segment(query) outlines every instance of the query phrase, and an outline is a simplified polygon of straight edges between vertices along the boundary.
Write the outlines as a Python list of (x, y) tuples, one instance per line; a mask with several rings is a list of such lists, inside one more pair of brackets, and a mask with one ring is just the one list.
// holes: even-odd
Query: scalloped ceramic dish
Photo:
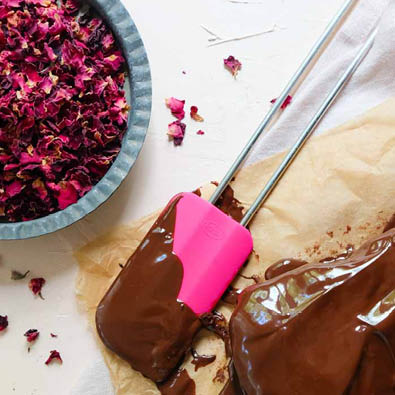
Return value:
[(117, 40), (118, 45), (123, 51), (126, 61), (129, 75), (125, 87), (127, 99), (131, 107), (128, 122), (128, 128), (123, 140), (121, 151), (106, 175), (83, 197), (76, 203), (63, 210), (35, 220), (15, 223), (0, 223), (0, 240), (12, 240), (36, 237), (62, 229), (74, 223), (93, 211), (108, 199), (120, 185), (127, 175), (135, 162), (143, 144), (149, 123), (151, 110), (151, 78), (148, 60), (144, 46), (138, 31), (128, 12), (119, 0), (89, 0), (90, 5), (98, 12), (111, 28)]

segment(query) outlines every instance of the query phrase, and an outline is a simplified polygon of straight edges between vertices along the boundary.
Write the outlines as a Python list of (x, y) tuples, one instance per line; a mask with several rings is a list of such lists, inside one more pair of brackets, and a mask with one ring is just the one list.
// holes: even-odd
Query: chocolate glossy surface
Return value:
[(395, 394), (395, 230), (390, 230), (384, 234), (366, 243), (358, 250), (351, 252), (347, 256), (325, 262), (304, 265), (259, 284), (247, 288), (240, 297), (238, 305), (230, 321), (230, 330), (235, 371), (240, 382), (239, 390), (251, 395), (270, 394), (338, 395), (371, 394), (380, 395)]
[(96, 318), (97, 330), (104, 344), (121, 357), (129, 362), (131, 366), (153, 380), (159, 382), (165, 380), (179, 363), (191, 344), (195, 334), (201, 326), (199, 319), (190, 308), (177, 300), (183, 277), (183, 265), (173, 251), (173, 236), (178, 198), (171, 203), (160, 216), (130, 259), (102, 300), (97, 309)]

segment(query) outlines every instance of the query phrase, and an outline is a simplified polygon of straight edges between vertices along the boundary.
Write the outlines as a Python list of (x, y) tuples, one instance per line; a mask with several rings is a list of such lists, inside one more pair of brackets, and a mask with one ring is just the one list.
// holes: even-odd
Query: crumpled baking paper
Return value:
[[(357, 247), (365, 240), (382, 232), (385, 223), (395, 211), (395, 99), (390, 99), (362, 116), (308, 142), (263, 207), (259, 211), (250, 226), (254, 241), (254, 251), (248, 264), (241, 272), (246, 276), (256, 275), (262, 276), (269, 265), (282, 258), (294, 257), (312, 261), (343, 252), (350, 243)], [(94, 329), (94, 317), (96, 306), (128, 258), (133, 252), (159, 213), (159, 211), (127, 226), (119, 227), (90, 243), (75, 253), (80, 269), (76, 287), (78, 297)], [(194, 348), (201, 354), (217, 354), (215, 362), (195, 372), (189, 354), (184, 364), (190, 375), (195, 381), (198, 395), (218, 394), (224, 385), (227, 361), (222, 340), (203, 329), (195, 340)], [(154, 383), (131, 368), (127, 363), (105, 348), (97, 339), (111, 374), (117, 395), (144, 395), (159, 393)], [(241, 170), (232, 185), (236, 196), (243, 206), (248, 207), (280, 162), (284, 154), (278, 154)], [(233, 285), (239, 289), (249, 285), (253, 281), (238, 276)], [(217, 309), (229, 318), (232, 307), (221, 302)], [(202, 196), (208, 198), (215, 187), (211, 184), (202, 188)]]

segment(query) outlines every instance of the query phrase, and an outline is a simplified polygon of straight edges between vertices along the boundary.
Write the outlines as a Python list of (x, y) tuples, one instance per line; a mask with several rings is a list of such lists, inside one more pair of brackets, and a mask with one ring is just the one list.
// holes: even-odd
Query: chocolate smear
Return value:
[(189, 374), (188, 374), (187, 370), (183, 369), (178, 369), (165, 383), (159, 384), (157, 386), (159, 390), (162, 395), (196, 395), (196, 386), (194, 380), (190, 378)]
[(234, 196), (234, 190), (228, 185), (216, 203), (216, 207), (218, 208), (226, 214), (232, 217), (235, 221), (240, 222), (243, 216), (243, 210), (244, 208), (238, 200)]
[(280, 260), (273, 264), (266, 270), (265, 275), (265, 279), (268, 280), (272, 279), (292, 270), (304, 265), (307, 264), (307, 261), (289, 258), (287, 259)]
[[(256, 395), (271, 394), (336, 395), (359, 395), (366, 394), (381, 395), (394, 393), (395, 359), (395, 228), (363, 244), (360, 249), (350, 252), (347, 257), (330, 261), (307, 264), (257, 285), (249, 286), (242, 294), (230, 321), (230, 329), (234, 366), (243, 393)], [(227, 395), (232, 392), (222, 392)]]
[(201, 326), (200, 320), (194, 312), (186, 305), (177, 300), (183, 277), (183, 266), (179, 259), (173, 252), (173, 236), (176, 214), (176, 206), (180, 197), (171, 202), (154, 224), (126, 265), (110, 288), (97, 308), (96, 321), (98, 333), (105, 345), (121, 357), (130, 363), (132, 367), (154, 381), (159, 382), (165, 380), (179, 363), (192, 344), (193, 337)]
[(195, 366), (195, 370), (196, 372), (199, 368), (204, 367), (214, 362), (216, 358), (216, 355), (202, 355), (198, 354), (196, 350), (192, 348), (191, 352), (193, 359), (191, 363)]
[(203, 327), (219, 336), (225, 343), (225, 347), (226, 355), (229, 356), (231, 355), (231, 350), (229, 330), (228, 324), (226, 318), (219, 312), (214, 310), (213, 312), (206, 313), (201, 316), (200, 319), (202, 323)]

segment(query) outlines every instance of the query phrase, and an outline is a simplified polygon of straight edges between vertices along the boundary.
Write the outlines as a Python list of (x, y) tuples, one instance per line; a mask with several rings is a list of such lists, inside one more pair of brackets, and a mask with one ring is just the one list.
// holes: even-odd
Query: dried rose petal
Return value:
[(202, 130), (198, 130), (200, 131), (197, 131), (197, 135), (203, 135), (206, 133)]
[(179, 120), (182, 120), (185, 116), (184, 106), (185, 104), (185, 100), (180, 100), (173, 97), (166, 99), (165, 102), (167, 106), (170, 110), (173, 115)]
[(22, 273), (16, 270), (12, 270), (11, 273), (11, 279), (17, 281), (17, 280), (21, 280), (25, 278), (30, 272), (30, 270), (28, 270), (24, 273)]
[(39, 331), (36, 329), (30, 329), (23, 335), (27, 338), (27, 342), (29, 343), (33, 342), (37, 339), (39, 335)]
[(47, 281), (43, 278), (32, 278), (29, 283), (29, 287), (33, 293), (34, 295), (38, 295), (42, 298), (41, 292), (42, 288), (46, 282)]
[(55, 350), (52, 350), (48, 358), (45, 363), (47, 365), (49, 365), (53, 360), (57, 360), (60, 362), (58, 363), (63, 363), (62, 359), (59, 352)]
[[(291, 104), (293, 97), (290, 95), (288, 95), (284, 101), (281, 106), (281, 109), (285, 109), (289, 104)], [(273, 104), (278, 100), (275, 98), (271, 100), (272, 105)]]
[(55, 192), (55, 196), (58, 202), (58, 206), (62, 210), (66, 208), (70, 205), (76, 203), (78, 199), (78, 195), (75, 188), (71, 182), (61, 181), (59, 184), (49, 183), (46, 185)]
[(50, 332), (50, 336), (53, 338), (57, 338), (58, 336), (58, 335), (51, 333)]
[(8, 316), (1, 316), (0, 314), (0, 332), (4, 331), (8, 326), (9, 322), (8, 324)]
[(173, 139), (173, 142), (175, 146), (177, 146), (181, 145), (185, 135), (186, 125), (186, 124), (181, 122), (177, 120), (168, 125), (168, 131), (167, 133), (169, 137)]
[(227, 69), (231, 72), (233, 76), (236, 76), (238, 72), (241, 68), (242, 67), (242, 63), (233, 56), (231, 55), (226, 59), (224, 59), (224, 64)]
[(190, 110), (190, 114), (191, 118), (195, 120), (195, 121), (202, 122), (204, 121), (204, 118), (199, 115), (198, 112), (198, 107), (196, 106), (191, 106)]

